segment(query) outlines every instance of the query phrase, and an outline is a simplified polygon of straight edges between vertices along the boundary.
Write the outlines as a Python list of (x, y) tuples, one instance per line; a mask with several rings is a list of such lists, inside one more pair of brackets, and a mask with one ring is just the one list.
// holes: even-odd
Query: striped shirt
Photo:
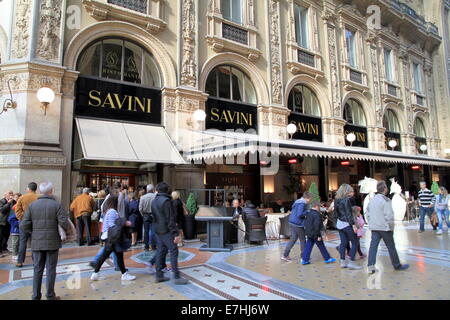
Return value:
[(432, 203), (434, 206), (435, 200), (436, 202), (435, 195), (430, 190), (426, 188), (427, 189), (421, 189), (418, 193), (418, 197), (420, 206), (425, 207), (427, 207), (431, 205)]
[(106, 232), (108, 231), (110, 227), (114, 226), (115, 222), (119, 217), (119, 215), (117, 211), (113, 209), (109, 209), (105, 215), (102, 227), (102, 232)]

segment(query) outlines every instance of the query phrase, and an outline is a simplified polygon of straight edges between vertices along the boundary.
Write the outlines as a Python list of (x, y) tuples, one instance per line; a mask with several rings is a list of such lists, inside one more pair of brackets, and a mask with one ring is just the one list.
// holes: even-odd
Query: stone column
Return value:
[[(18, 0), (14, 2), (12, 28), (8, 36), (11, 40), (10, 50), (0, 72), (0, 92), (3, 96), (8, 93), (7, 80), (14, 79), (11, 83), (14, 99), (17, 103), (17, 108), (0, 116), (0, 171), (0, 190), (13, 189), (14, 191), (25, 192), (27, 184), (32, 181), (38, 182), (51, 181), (54, 185), (54, 191), (57, 198), (61, 199), (63, 186), (69, 183), (68, 179), (63, 181), (63, 171), (70, 162), (62, 151), (61, 137), (62, 127), (61, 123), (62, 95), (62, 80), (66, 72), (62, 65), (62, 46), (63, 30), (62, 13), (65, 7), (65, 0), (48, 0), (42, 1)], [(36, 97), (37, 90), (44, 86), (49, 87), (55, 92), (55, 99), (49, 106), (45, 116)]]
[(433, 157), (442, 157), (442, 151), (440, 146), (439, 131), (439, 123), (437, 114), (437, 110), (435, 102), (435, 93), (433, 81), (433, 68), (431, 62), (427, 58), (424, 67), (424, 71), (425, 81), (427, 93), (427, 104), (431, 125), (432, 138), (428, 146), (429, 150), (428, 154)]
[(368, 127), (368, 145), (369, 149), (376, 151), (386, 151), (385, 134), (386, 129), (383, 127), (374, 126), (376, 127)]
[(323, 128), (323, 142), (328, 145), (341, 146), (345, 146), (345, 137), (344, 128), (346, 121), (342, 119), (334, 118), (323, 118), (322, 122)]

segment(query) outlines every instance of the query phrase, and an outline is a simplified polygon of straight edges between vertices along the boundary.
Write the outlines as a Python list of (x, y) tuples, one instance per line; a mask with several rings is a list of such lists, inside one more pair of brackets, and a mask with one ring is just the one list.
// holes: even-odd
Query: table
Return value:
[[(267, 239), (279, 239), (280, 235), (280, 225), (281, 227), (280, 218), (286, 217), (291, 213), (266, 213), (264, 217), (267, 217), (267, 221), (265, 227), (266, 235)], [(245, 242), (245, 223), (240, 215), (238, 222), (239, 229), (238, 232), (238, 242), (240, 243)]]

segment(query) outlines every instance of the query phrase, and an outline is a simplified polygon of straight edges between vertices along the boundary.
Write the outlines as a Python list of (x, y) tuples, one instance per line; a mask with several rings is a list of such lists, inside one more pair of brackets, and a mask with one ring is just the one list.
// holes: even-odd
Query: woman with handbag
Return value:
[(173, 191), (171, 195), (172, 197), (172, 202), (174, 210), (176, 214), (176, 220), (177, 226), (179, 230), (182, 241), (177, 245), (182, 247), (183, 243), (183, 231), (185, 227), (184, 224), (185, 218), (184, 220), (185, 211), (185, 207), (183, 203), (180, 198), (180, 193), (177, 191)]
[(124, 252), (130, 247), (130, 243), (126, 234), (126, 227), (130, 227), (131, 223), (120, 217), (117, 211), (118, 203), (118, 195), (110, 195), (110, 197), (105, 201), (104, 206), (105, 215), (102, 230), (102, 240), (106, 240), (104, 251), (96, 262), (91, 262), (90, 266), (94, 268), (94, 272), (91, 277), (91, 280), (96, 281), (101, 280), (99, 273), (101, 267), (104, 262), (113, 252), (116, 254), (118, 266), (122, 274), (121, 280), (126, 281), (136, 280), (136, 277), (128, 273), (125, 267), (124, 260)]
[(437, 195), (435, 204), (438, 221), (438, 230), (436, 234), (438, 235), (442, 235), (443, 231), (443, 227), (444, 221), (446, 224), (448, 229), (446, 231), (450, 233), (449, 209), (450, 197), (446, 188), (442, 186), (439, 189), (439, 195)]

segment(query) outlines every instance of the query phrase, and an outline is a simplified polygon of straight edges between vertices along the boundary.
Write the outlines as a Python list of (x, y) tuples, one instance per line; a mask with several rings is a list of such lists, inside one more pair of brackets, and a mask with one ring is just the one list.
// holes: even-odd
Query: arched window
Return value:
[(387, 110), (384, 115), (383, 120), (383, 125), (386, 129), (387, 131), (394, 132), (400, 132), (400, 127), (398, 119), (395, 113), (391, 110)]
[(226, 65), (215, 67), (208, 76), (205, 89), (206, 93), (213, 97), (226, 99), (234, 101), (252, 104), (257, 104), (256, 92), (250, 78), (245, 73), (234, 67)]
[(366, 119), (363, 108), (359, 102), (353, 99), (349, 99), (345, 105), (344, 110), (344, 119), (350, 124), (352, 124), (366, 127)]
[(127, 40), (116, 38), (107, 38), (96, 42), (87, 47), (79, 58), (77, 69), (83, 75), (92, 76), (101, 78), (140, 84), (148, 86), (161, 88), (161, 79), (159, 70), (153, 56), (143, 48)]
[(321, 115), (319, 102), (314, 92), (307, 87), (303, 85), (296, 85), (291, 91), (289, 95), (288, 102), (288, 108), (293, 112), (311, 115), (320, 117)]
[(415, 133), (417, 137), (424, 138), (426, 138), (426, 134), (425, 127), (422, 120), (420, 118), (416, 118), (414, 126), (414, 133)]

